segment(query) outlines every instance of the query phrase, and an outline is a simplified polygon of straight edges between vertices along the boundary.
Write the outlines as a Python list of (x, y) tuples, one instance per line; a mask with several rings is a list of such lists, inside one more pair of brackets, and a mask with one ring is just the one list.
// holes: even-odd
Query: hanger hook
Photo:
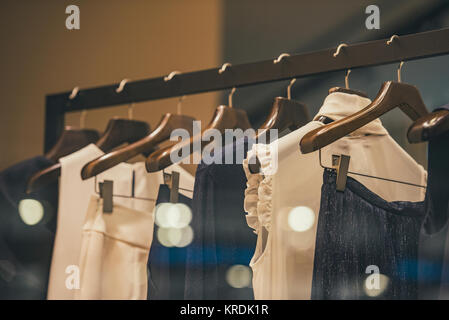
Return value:
[(395, 39), (399, 39), (399, 36), (398, 35), (394, 35), (385, 43), (388, 45), (392, 44), (394, 40)]
[(73, 89), (70, 95), (69, 94), (69, 99), (72, 100), (77, 96), (79, 91), (79, 87), (77, 86), (74, 88)]
[(401, 61), (399, 65), (397, 70), (397, 74), (398, 82), (401, 83), (401, 72), (404, 62), (405, 61)]
[(230, 63), (226, 62), (226, 64), (225, 62), (219, 70), (218, 73), (221, 74), (228, 68), (226, 67), (230, 67), (233, 65)]
[(296, 81), (296, 78), (293, 78), (290, 82), (287, 88), (287, 97), (290, 101), (291, 99), (291, 89), (293, 85)]
[(133, 120), (133, 116), (134, 104), (135, 103), (131, 102), (128, 107), (128, 118), (129, 120)]
[(284, 57), (288, 57), (291, 55), (287, 53), (283, 53), (281, 54), (280, 54), (278, 58), (273, 60), (273, 63), (276, 64), (280, 62), (281, 62)]
[[(125, 86), (130, 80), (126, 78), (122, 80), (119, 85), (116, 89), (116, 93), (120, 93), (124, 90)], [(133, 110), (134, 106), (133, 102), (131, 102), (128, 107), (128, 119), (131, 120), (133, 119)]]
[(180, 97), (179, 98), (177, 106), (177, 114), (180, 115), (182, 114), (182, 103), (186, 96), (184, 95)]
[(349, 76), (351, 72), (351, 69), (348, 69), (345, 77), (345, 88), (348, 89), (349, 89)]
[(337, 57), (340, 53), (340, 52), (343, 47), (347, 47), (349, 46), (345, 43), (341, 43), (337, 48), (335, 54), (334, 52), (333, 57)]
[(236, 87), (233, 87), (228, 97), (228, 105), (229, 107), (233, 107), (233, 96), (236, 90)]
[(171, 80), (171, 78), (172, 80), (174, 76), (178, 74), (182, 74), (181, 73), (180, 71), (174, 71), (172, 72), (167, 76), (164, 77), (164, 81), (167, 82)]
[(85, 120), (87, 112), (86, 108), (85, 110), (84, 108), (81, 112), (80, 119), (80, 128), (83, 129), (85, 128)]
[(125, 79), (122, 80), (119, 85), (116, 89), (116, 91), (115, 89), (116, 93), (121, 93), (123, 91), (126, 84), (126, 83), (130, 81), (130, 80), (125, 78)]

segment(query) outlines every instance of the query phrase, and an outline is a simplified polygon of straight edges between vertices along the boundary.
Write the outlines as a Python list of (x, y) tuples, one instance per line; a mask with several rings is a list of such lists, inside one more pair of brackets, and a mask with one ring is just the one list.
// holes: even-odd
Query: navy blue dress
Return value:
[[(151, 247), (148, 262), (149, 278), (148, 289), (148, 300), (182, 300), (184, 297), (185, 272), (186, 264), (186, 257), (187, 247), (167, 247), (162, 245), (159, 241), (157, 235), (157, 231), (159, 227), (155, 224), (154, 229), (153, 241)], [(170, 202), (170, 188), (166, 185), (160, 185), (156, 205)], [(191, 209), (191, 199), (179, 193), (178, 202), (186, 205)]]
[[(247, 180), (242, 165), (237, 163), (234, 157), (234, 164), (200, 164), (196, 173), (192, 208), (193, 212), (192, 226), (194, 233), (194, 241), (187, 249), (187, 263), (185, 289), (185, 299), (253, 299), (253, 293), (252, 288), (232, 288), (226, 280), (226, 273), (229, 267), (238, 264), (248, 266), (254, 251), (256, 240), (256, 236), (247, 225), (243, 206), (245, 189)], [(248, 140), (244, 138), (225, 146), (221, 151), (223, 163), (227, 155), (235, 155), (237, 148), (243, 147), (245, 158), (248, 148)]]
[[(33, 174), (54, 164), (55, 163), (41, 156), (20, 162), (0, 173), (0, 299), (46, 299), (49, 272), (51, 261), (56, 225), (56, 216), (58, 196), (58, 186), (56, 182), (30, 195), (26, 195), (25, 191), (28, 180)], [(38, 201), (31, 206), (23, 209), (43, 211), (43, 217), (35, 225), (26, 224), (19, 214), (19, 205), (23, 199), (30, 199)]]

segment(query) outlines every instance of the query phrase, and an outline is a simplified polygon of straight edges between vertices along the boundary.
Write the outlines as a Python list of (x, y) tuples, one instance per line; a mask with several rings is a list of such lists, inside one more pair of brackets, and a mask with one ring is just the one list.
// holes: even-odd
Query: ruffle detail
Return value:
[[(245, 192), (245, 211), (248, 212), (247, 219), (248, 225), (257, 231), (261, 225), (270, 231), (272, 218), (272, 195), (273, 173), (276, 168), (273, 157), (273, 153), (270, 145), (256, 144), (252, 148), (248, 153), (246, 158), (243, 163), (244, 169), (248, 180)], [(260, 163), (260, 173), (256, 174), (251, 173), (248, 168), (248, 159), (251, 159), (253, 155), (256, 155)], [(253, 218), (257, 216), (257, 220)]]
[(253, 229), (254, 233), (257, 233), (259, 229), (259, 222), (257, 214), (258, 192), (259, 185), (263, 177), (259, 174), (254, 174), (249, 171), (248, 164), (248, 160), (252, 155), (251, 151), (248, 151), (248, 157), (242, 161), (243, 166), (244, 170), (247, 180), (245, 192), (244, 205), (244, 209), (247, 214), (246, 218), (248, 226)]

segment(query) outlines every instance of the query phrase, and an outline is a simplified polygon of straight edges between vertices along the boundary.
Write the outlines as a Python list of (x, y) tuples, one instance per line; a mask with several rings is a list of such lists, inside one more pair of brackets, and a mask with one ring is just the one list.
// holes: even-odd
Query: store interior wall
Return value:
[[(1, 51), (0, 68), (2, 75), (0, 79), (1, 96), (0, 117), (0, 170), (23, 160), (43, 153), (45, 95), (67, 91), (77, 86), (84, 88), (120, 82), (124, 78), (135, 80), (161, 76), (176, 70), (185, 72), (214, 67), (222, 62), (222, 0), (197, 0), (189, 1), (167, 0), (162, 1), (150, 0), (67, 1), (41, 0), (4, 0), (1, 5), (0, 16), (2, 23), (0, 30)], [(182, 113), (208, 123), (219, 101), (219, 93), (215, 92), (189, 96), (182, 102)], [(164, 113), (177, 111), (177, 98), (134, 104), (133, 118), (147, 121), (154, 129)], [(128, 117), (128, 106), (115, 106), (86, 112), (85, 127), (103, 131), (109, 119), (115, 116)], [(65, 10), (71, 3), (80, 7), (80, 30), (68, 30), (65, 26), (66, 15)], [(66, 125), (76, 126), (80, 125), (80, 112), (66, 114)]]

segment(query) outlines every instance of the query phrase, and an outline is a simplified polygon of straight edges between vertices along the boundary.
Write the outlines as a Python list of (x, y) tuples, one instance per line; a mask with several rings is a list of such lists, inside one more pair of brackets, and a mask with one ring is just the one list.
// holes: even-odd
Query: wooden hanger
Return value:
[(422, 117), (417, 120), (409, 127), (407, 135), (410, 143), (417, 143), (429, 141), (427, 156), (428, 162), (427, 190), (433, 209), (429, 212), (429, 216), (425, 223), (426, 230), (431, 233), (439, 232), (447, 220), (447, 208), (449, 196), (449, 188), (441, 188), (441, 181), (448, 181), (449, 177), (448, 162), (449, 164), (449, 110), (444, 109), (440, 109)]
[(98, 140), (99, 136), (98, 131), (90, 129), (80, 129), (67, 126), (64, 129), (64, 130), (55, 144), (44, 156), (47, 158), (56, 162), (59, 158), (63, 157), (80, 149), (91, 143), (93, 143)]
[(124, 162), (140, 154), (148, 154), (153, 151), (156, 145), (170, 138), (170, 135), (173, 130), (180, 128), (187, 130), (192, 135), (193, 124), (194, 118), (183, 115), (167, 113), (163, 116), (156, 129), (149, 134), (149, 135), (142, 139), (110, 153), (104, 155), (86, 164), (81, 171), (81, 177), (84, 180), (99, 174), (112, 167), (122, 162)]
[[(96, 139), (96, 144), (103, 152), (107, 152), (116, 147), (126, 142), (131, 143), (139, 139), (148, 134), (150, 128), (148, 124), (144, 122), (128, 119), (121, 119), (115, 118), (110, 120), (103, 135), (98, 139)], [(61, 167), (60, 162), (50, 167), (37, 172), (29, 180), (27, 186), (27, 193), (33, 192), (44, 186), (56, 181), (60, 175), (61, 171)], [(94, 141), (89, 142), (93, 143)]]
[(150, 130), (150, 126), (146, 122), (129, 119), (113, 118), (108, 123), (105, 131), (96, 143), (96, 146), (100, 148), (104, 152), (108, 152), (121, 145), (125, 143), (132, 143), (144, 137), (149, 134)]
[(246, 112), (240, 109), (236, 109), (232, 107), (232, 95), (236, 89), (234, 87), (229, 98), (229, 106), (220, 105), (216, 110), (213, 119), (206, 128), (202, 130), (201, 135), (193, 136), (188, 140), (186, 140), (182, 143), (176, 144), (154, 152), (146, 159), (146, 167), (148, 172), (156, 172), (164, 169), (172, 164), (170, 156), (171, 153), (177, 153), (188, 145), (190, 150), (192, 151), (194, 143), (200, 143), (201, 149), (210, 141), (204, 141), (201, 139), (205, 131), (210, 129), (214, 129), (218, 130), (222, 133), (224, 133), (225, 129), (235, 129), (239, 128), (243, 130), (251, 128)]
[(301, 140), (299, 145), (302, 153), (309, 153), (322, 148), (356, 130), (360, 128), (384, 114), (396, 108), (400, 108), (411, 120), (415, 121), (421, 117), (428, 114), (427, 109), (418, 90), (415, 86), (401, 82), (401, 71), (404, 63), (402, 60), (397, 70), (397, 82), (392, 81), (384, 82), (374, 101), (363, 109), (347, 117), (331, 123), (323, 127), (313, 130), (305, 135)]
[[(289, 129), (293, 131), (301, 127), (310, 121), (310, 116), (307, 107), (303, 104), (297, 101), (291, 99), (291, 87), (297, 79), (292, 79), (287, 90), (287, 98), (280, 97), (276, 97), (269, 115), (258, 131), (257, 140), (264, 134), (267, 134), (265, 141), (270, 141), (268, 137), (269, 131), (271, 129), (276, 129), (280, 132)], [(249, 159), (249, 164), (248, 166), (251, 173), (260, 173), (260, 162), (255, 154), (253, 157)]]
[(438, 110), (428, 114), (422, 117), (417, 120), (409, 127), (407, 135), (409, 143), (417, 143), (431, 140), (449, 131), (449, 110), (443, 109), (442, 110)]
[(426, 115), (428, 112), (419, 92), (415, 86), (398, 82), (388, 81), (383, 84), (377, 96), (373, 102), (363, 109), (345, 118), (333, 122), (309, 132), (301, 139), (300, 148), (302, 153), (309, 153), (324, 147), (371, 122), (389, 111), (398, 107), (412, 120), (416, 120), (420, 117)]
[[(67, 126), (56, 143), (48, 153), (44, 156), (56, 162), (62, 157), (77, 151), (91, 143), (98, 141), (99, 137), (98, 131), (90, 129), (77, 129)], [(57, 180), (60, 175), (60, 164), (57, 163), (36, 173), (28, 180), (26, 193), (30, 193), (33, 192), (44, 186), (48, 185)]]

